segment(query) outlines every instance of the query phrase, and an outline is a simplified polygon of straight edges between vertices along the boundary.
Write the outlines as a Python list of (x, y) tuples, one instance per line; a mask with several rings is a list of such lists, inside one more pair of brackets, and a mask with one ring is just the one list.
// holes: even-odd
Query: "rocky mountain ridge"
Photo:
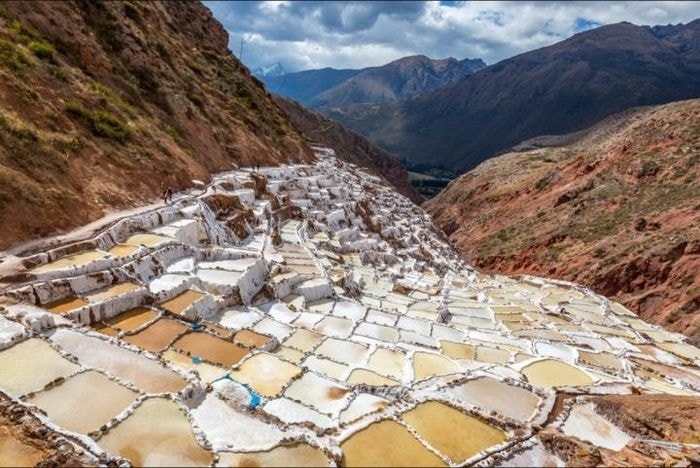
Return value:
[(652, 28), (625, 23), (607, 25), (575, 35), (554, 45), (521, 54), (490, 66), (453, 84), (410, 100), (392, 104), (363, 104), (328, 110), (327, 116), (360, 133), (375, 143), (406, 161), (408, 166), (425, 164), (457, 171), (465, 171), (523, 141), (540, 135), (565, 134), (589, 127), (607, 116), (635, 106), (657, 104), (700, 96), (700, 19), (684, 25)]
[(416, 55), (401, 58), (382, 66), (353, 70), (337, 70), (329, 68), (310, 70), (273, 77), (265, 77), (263, 80), (268, 88), (272, 92), (297, 101), (306, 106), (319, 110), (358, 104), (372, 104), (392, 102), (409, 99), (457, 81), (468, 75), (476, 72), (486, 66), (481, 59), (470, 59), (458, 60), (452, 57), (445, 59), (431, 59), (423, 55)]

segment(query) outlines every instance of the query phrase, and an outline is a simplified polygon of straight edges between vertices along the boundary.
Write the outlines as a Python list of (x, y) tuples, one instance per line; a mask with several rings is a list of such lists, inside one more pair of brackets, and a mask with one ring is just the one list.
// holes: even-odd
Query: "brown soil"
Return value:
[(700, 398), (687, 396), (659, 395), (612, 395), (593, 398), (597, 411), (630, 435), (642, 439), (650, 439), (689, 444), (700, 444)]
[(509, 274), (532, 274), (569, 280), (589, 286), (597, 292), (620, 301), (643, 318), (700, 340), (700, 172), (700, 100), (691, 100), (666, 105), (640, 109), (607, 119), (596, 126), (567, 140), (565, 146), (542, 148), (493, 158), (454, 181), (439, 195), (424, 205), (441, 228), (474, 265), (488, 271)]

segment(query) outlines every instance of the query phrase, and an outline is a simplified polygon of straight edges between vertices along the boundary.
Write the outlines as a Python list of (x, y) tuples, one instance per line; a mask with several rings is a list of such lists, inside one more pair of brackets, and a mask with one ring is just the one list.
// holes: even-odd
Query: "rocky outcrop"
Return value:
[(544, 274), (585, 284), (605, 295), (616, 298), (644, 318), (689, 335), (697, 342), (700, 337), (700, 217), (700, 167), (698, 163), (700, 100), (691, 100), (662, 106), (638, 109), (606, 120), (588, 130), (558, 141), (560, 146), (539, 148), (507, 154), (488, 161), (451, 183), (443, 193), (426, 204), (438, 224), (475, 265), (490, 271)]

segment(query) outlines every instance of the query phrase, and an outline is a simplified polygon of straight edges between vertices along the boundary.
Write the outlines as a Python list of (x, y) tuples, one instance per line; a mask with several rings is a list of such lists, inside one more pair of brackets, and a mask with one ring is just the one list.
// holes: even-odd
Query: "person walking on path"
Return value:
[(172, 186), (167, 186), (163, 193), (163, 200), (165, 204), (172, 203), (173, 190)]

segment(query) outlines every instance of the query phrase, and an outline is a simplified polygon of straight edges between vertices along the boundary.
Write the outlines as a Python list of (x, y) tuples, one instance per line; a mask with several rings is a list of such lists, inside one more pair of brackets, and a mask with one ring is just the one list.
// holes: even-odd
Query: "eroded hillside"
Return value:
[(227, 49), (228, 35), (205, 6), (195, 2), (7, 2), (0, 5), (0, 220), (0, 249), (19, 241), (74, 227), (102, 215), (107, 210), (135, 205), (159, 197), (161, 182), (180, 189), (190, 185), (192, 179), (208, 179), (211, 173), (230, 169), (233, 162), (239, 165), (270, 164), (311, 159), (311, 154), (304, 141), (264, 89)]
[(426, 207), (437, 223), (474, 264), (487, 270), (508, 273), (535, 273), (582, 283), (607, 296), (617, 299), (644, 318), (689, 335), (698, 343), (700, 336), (700, 100), (691, 100), (655, 107), (645, 108), (607, 119), (591, 129), (576, 136), (567, 145), (508, 154), (488, 161), (456, 180), (441, 194), (427, 203)]

